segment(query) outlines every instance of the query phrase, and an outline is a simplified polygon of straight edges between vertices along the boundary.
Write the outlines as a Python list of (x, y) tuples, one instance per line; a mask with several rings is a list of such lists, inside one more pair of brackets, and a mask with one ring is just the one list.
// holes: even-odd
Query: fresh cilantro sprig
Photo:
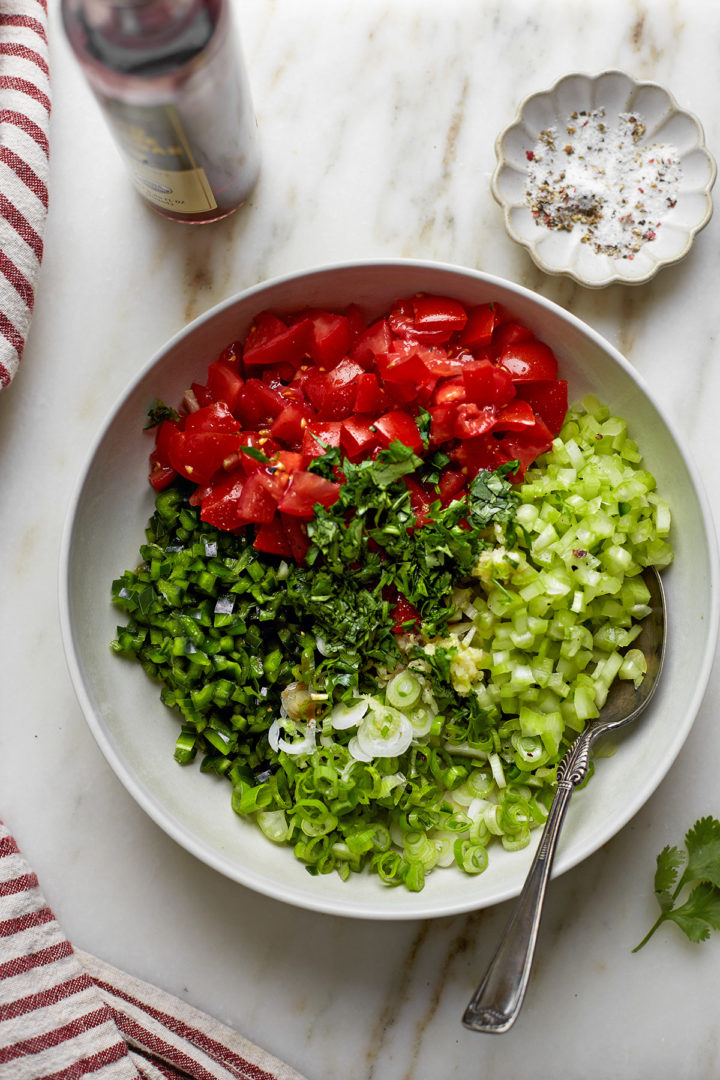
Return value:
[[(646, 944), (663, 922), (670, 921), (675, 922), (691, 941), (697, 943), (707, 940), (712, 930), (720, 930), (720, 821), (710, 816), (698, 820), (685, 836), (685, 853), (675, 846), (666, 846), (658, 856), (654, 882), (655, 894), (662, 913), (646, 935), (632, 952), (636, 952)], [(681, 894), (685, 897), (680, 904)]]

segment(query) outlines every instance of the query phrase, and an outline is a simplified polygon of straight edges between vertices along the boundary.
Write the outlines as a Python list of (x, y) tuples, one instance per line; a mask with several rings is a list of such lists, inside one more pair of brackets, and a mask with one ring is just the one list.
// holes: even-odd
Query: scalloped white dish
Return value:
[(179, 721), (160, 701), (159, 690), (138, 665), (121, 661), (109, 648), (120, 619), (111, 601), (111, 581), (134, 564), (155, 499), (147, 479), (149, 443), (144, 430), (148, 406), (158, 399), (173, 403), (230, 341), (242, 338), (259, 310), (293, 311), (307, 306), (343, 309), (354, 301), (369, 319), (379, 317), (397, 298), (421, 292), (450, 296), (470, 305), (496, 301), (553, 348), (573, 401), (593, 391), (617, 414), (631, 419), (631, 430), (673, 511), (674, 563), (663, 576), (668, 600), (670, 633), (664, 676), (652, 704), (612, 758), (600, 761), (591, 782), (574, 796), (553, 870), (559, 875), (597, 850), (621, 829), (653, 793), (673, 763), (693, 723), (706, 686), (714, 656), (720, 606), (717, 601), (716, 554), (712, 520), (693, 467), (672, 427), (629, 363), (605, 340), (561, 307), (517, 285), (477, 271), (423, 262), (397, 260), (327, 266), (265, 282), (221, 303), (183, 329), (148, 362), (116, 403), (92, 447), (69, 508), (60, 561), (60, 617), (69, 669), (81, 707), (97, 743), (122, 783), (147, 814), (186, 850), (231, 879), (261, 893), (309, 909), (343, 916), (395, 920), (445, 916), (485, 907), (519, 894), (538, 839), (521, 852), (494, 851), (487, 870), (476, 878), (453, 868), (433, 872), (419, 894), (384, 886), (375, 874), (310, 876), (290, 848), (273, 845), (257, 827), (232, 812), (228, 781), (202, 773), (198, 767), (179, 768), (173, 757)]
[(497, 165), (492, 180), (492, 192), (503, 211), (506, 229), (511, 238), (526, 248), (536, 265), (548, 274), (564, 274), (585, 286), (597, 288), (615, 283), (640, 284), (651, 280), (661, 268), (686, 257), (698, 232), (708, 223), (712, 213), (711, 191), (716, 177), (716, 164), (705, 145), (702, 126), (693, 114), (681, 108), (669, 92), (653, 82), (638, 82), (623, 72), (612, 70), (596, 75), (568, 74), (548, 90), (527, 97), (520, 106), (514, 123), (500, 134), (496, 142)]

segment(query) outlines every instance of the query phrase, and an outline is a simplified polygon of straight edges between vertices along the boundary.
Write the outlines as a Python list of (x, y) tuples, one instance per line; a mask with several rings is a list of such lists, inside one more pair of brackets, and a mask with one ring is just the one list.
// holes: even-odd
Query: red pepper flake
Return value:
[(529, 162), (534, 160), (534, 152), (531, 150), (526, 150), (526, 158)]

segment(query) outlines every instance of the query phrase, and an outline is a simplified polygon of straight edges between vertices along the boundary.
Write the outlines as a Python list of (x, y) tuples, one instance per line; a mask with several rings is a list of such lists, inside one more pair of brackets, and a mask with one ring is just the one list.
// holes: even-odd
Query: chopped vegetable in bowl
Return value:
[(670, 514), (624, 425), (593, 397), (568, 413), (566, 390), (552, 352), (493, 304), (469, 310), (447, 298), (419, 296), (398, 303), (387, 317), (365, 328), (357, 312), (259, 316), (243, 345), (233, 345), (188, 392), (183, 415), (159, 407), (150, 479), (158, 494), (138, 569), (126, 572), (113, 586), (114, 601), (130, 616), (112, 647), (139, 660), (149, 675), (162, 681), (161, 699), (183, 716), (175, 756), (184, 765), (200, 754), (202, 770), (229, 778), (235, 812), (255, 820), (269, 840), (290, 845), (312, 873), (374, 871), (385, 882), (418, 891), (433, 868), (455, 864), (469, 874), (484, 871), (492, 841), (519, 850), (546, 817), (558, 763), (575, 734), (597, 714), (614, 678), (643, 679), (643, 655), (631, 647), (649, 600), (640, 571), (669, 563)]

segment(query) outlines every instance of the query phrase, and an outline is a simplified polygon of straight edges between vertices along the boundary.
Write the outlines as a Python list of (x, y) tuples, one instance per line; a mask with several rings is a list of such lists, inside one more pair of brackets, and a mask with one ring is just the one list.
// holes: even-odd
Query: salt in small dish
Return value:
[(529, 96), (520, 106), (514, 123), (500, 134), (496, 142), (497, 165), (492, 180), (492, 193), (502, 208), (508, 234), (527, 249), (534, 262), (548, 274), (566, 274), (584, 286), (599, 288), (613, 283), (640, 284), (651, 280), (662, 267), (680, 261), (689, 251), (695, 236), (708, 222), (712, 213), (711, 191), (716, 175), (716, 163), (706, 148), (702, 126), (693, 114), (680, 108), (668, 90), (652, 82), (638, 82), (623, 72), (613, 70), (596, 75), (568, 74), (548, 90)]

